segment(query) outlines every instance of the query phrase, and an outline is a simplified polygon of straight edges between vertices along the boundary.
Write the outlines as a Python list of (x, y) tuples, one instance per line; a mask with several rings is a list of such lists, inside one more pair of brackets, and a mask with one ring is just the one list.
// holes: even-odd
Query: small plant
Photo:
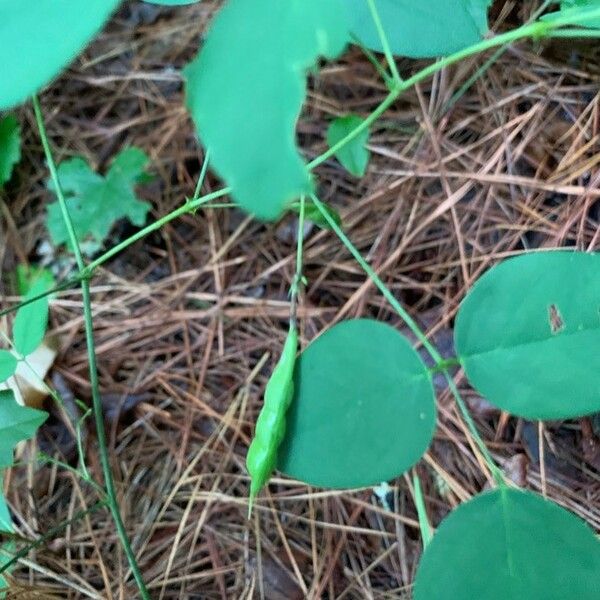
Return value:
[[(82, 462), (80, 475), (97, 489), (109, 507), (142, 596), (149, 597), (119, 513), (108, 459), (97, 382), (88, 281), (97, 267), (136, 240), (176, 218), (226, 196), (259, 219), (275, 220), (288, 210), (299, 212), (297, 266), (291, 293), (290, 333), (267, 389), (247, 464), (252, 479), (249, 506), (275, 469), (313, 485), (334, 488), (370, 487), (406, 472), (420, 459), (432, 440), (437, 419), (432, 374), (442, 372), (496, 486), (453, 511), (432, 536), (422, 501), (418, 507), (425, 548), (415, 580), (414, 597), (418, 600), (477, 598), (597, 598), (600, 545), (587, 525), (553, 503), (510, 486), (479, 435), (448, 368), (460, 364), (474, 388), (500, 409), (530, 419), (563, 419), (600, 412), (600, 255), (573, 251), (535, 252), (507, 260), (490, 269), (473, 287), (460, 306), (455, 327), (457, 357), (446, 361), (348, 239), (334, 210), (320, 202), (314, 169), (333, 156), (357, 178), (367, 170), (369, 129), (407, 89), (464, 58), (526, 38), (600, 37), (600, 1), (564, 0), (558, 9), (506, 33), (486, 37), (488, 0), (290, 0), (228, 0), (217, 15), (197, 57), (185, 68), (186, 102), (213, 168), (229, 186), (207, 195), (195, 197), (86, 265), (79, 244), (90, 235), (101, 245), (115, 220), (124, 216), (142, 227), (149, 207), (134, 196), (134, 185), (143, 180), (147, 157), (133, 147), (116, 156), (105, 178), (93, 172), (81, 158), (55, 166), (37, 96), (33, 103), (57, 201), (49, 209), (48, 227), (55, 244), (70, 244), (76, 258), (83, 295), (94, 408), (105, 486), (91, 480)], [(32, 96), (72, 60), (120, 4), (117, 0), (85, 0), (85, 11), (73, 10), (73, 0), (39, 0), (34, 4), (0, 0), (0, 55), (5, 69), (0, 89), (0, 109), (8, 109)], [(305, 218), (333, 231), (436, 363), (429, 369), (406, 337), (389, 326), (370, 319), (347, 320), (332, 327), (297, 355), (296, 301), (302, 282), (302, 235)], [(305, 96), (307, 73), (323, 59), (336, 59), (350, 43), (360, 46), (373, 61), (389, 90), (379, 107), (365, 119), (350, 115), (333, 121), (325, 136), (330, 148), (307, 164), (295, 142), (295, 129)], [(47, 321), (46, 291), (33, 287), (16, 314), (10, 351), (0, 351), (0, 378), (10, 378), (19, 362), (42, 341)], [(0, 468), (11, 464), (13, 444), (35, 432), (45, 416), (15, 404), (9, 392), (0, 396), (0, 420), (7, 442)], [(0, 122), (0, 184), (6, 182), (18, 157), (18, 126), (11, 116)], [(405, 80), (401, 77), (394, 56), (419, 57), (445, 56)], [(7, 508), (0, 503), (0, 523), (6, 523)], [(157, 4), (182, 5), (189, 1), (152, 1)], [(384, 53), (386, 70), (373, 52)], [(200, 175), (199, 190), (208, 165), (208, 158)]]

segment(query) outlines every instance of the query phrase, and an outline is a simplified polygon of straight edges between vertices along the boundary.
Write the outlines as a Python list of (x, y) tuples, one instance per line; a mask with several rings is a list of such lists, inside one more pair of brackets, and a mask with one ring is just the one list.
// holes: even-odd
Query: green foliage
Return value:
[(5, 381), (14, 375), (18, 364), (16, 357), (10, 352), (4, 349), (0, 349), (0, 383)]
[(14, 397), (14, 393), (10, 390), (2, 390), (0, 393), (0, 468), (12, 466), (14, 446), (19, 442), (31, 438), (48, 417), (47, 413), (18, 404)]
[(288, 432), (282, 445), (278, 463), (279, 469), (293, 477), (314, 485), (341, 488), (368, 486), (396, 477), (414, 464), (428, 447), (435, 427), (435, 401), (430, 374), (407, 339), (389, 326), (367, 318), (341, 322), (318, 338), (301, 354), (296, 367), (294, 396), (288, 416)]
[[(597, 14), (600, 7), (600, 0), (563, 0), (560, 4), (560, 11), (544, 15), (543, 19), (547, 21), (551, 21), (557, 18), (568, 18), (572, 24), (592, 28), (600, 28), (600, 15)], [(593, 17), (590, 13), (594, 12)]]
[[(149, 158), (140, 148), (133, 147), (122, 150), (115, 158), (105, 178), (94, 172), (82, 158), (75, 158), (61, 163), (58, 169), (58, 175), (79, 242), (91, 237), (99, 244), (103, 243), (115, 223), (122, 218), (128, 218), (135, 226), (143, 226), (151, 205), (138, 199), (135, 194), (135, 185), (149, 180), (145, 171)], [(68, 243), (69, 238), (58, 201), (48, 205), (48, 214), (47, 225), (53, 242), (57, 245)], [(47, 186), (53, 190), (53, 186), (50, 180)]]
[(600, 411), (600, 352), (592, 350), (600, 348), (600, 255), (577, 252), (558, 251), (526, 254), (503, 262), (488, 271), (474, 286), (461, 305), (457, 318), (455, 330), (457, 352), (471, 383), (493, 404), (513, 414), (534, 419), (554, 419), (574, 417)]
[(51, 271), (43, 267), (18, 265), (16, 269), (16, 276), (17, 290), (20, 295), (24, 295), (28, 294), (34, 284), (39, 281), (43, 281), (44, 289), (50, 289), (56, 285), (56, 281)]
[[(369, 139), (369, 129), (365, 128), (363, 131), (342, 147), (336, 152), (335, 156), (348, 172), (357, 177), (361, 177), (365, 174), (369, 159), (369, 152), (366, 147)], [(363, 119), (356, 115), (349, 115), (336, 118), (330, 125), (327, 132), (327, 142), (330, 147), (333, 147), (363, 123)]]
[(257, 420), (254, 438), (249, 448), (246, 461), (247, 469), (251, 476), (250, 501), (249, 510), (251, 510), (253, 500), (267, 482), (276, 466), (278, 449), (284, 436), (286, 428), (286, 414), (293, 396), (294, 386), (293, 378), (298, 344), (298, 333), (295, 327), (290, 327), (280, 359), (272, 373), (265, 390), (263, 407)]
[[(304, 215), (306, 220), (310, 221), (322, 229), (331, 229), (331, 227), (321, 212), (314, 203), (309, 199), (305, 199), (305, 208)], [(342, 219), (338, 212), (332, 207), (330, 205), (324, 204), (324, 208), (327, 213), (338, 226), (342, 227)], [(300, 202), (295, 202), (290, 207), (295, 213), (300, 214)]]
[(593, 533), (580, 519), (556, 505), (533, 494), (506, 488), (502, 488), (481, 495), (454, 510), (441, 524), (423, 555), (417, 572), (414, 589), (414, 600), (462, 600), (466, 599), (489, 600), (563, 600), (570, 598), (581, 600), (594, 600), (598, 598), (598, 574), (600, 570), (600, 545)]
[[(392, 51), (396, 55), (418, 58), (446, 55), (478, 42), (487, 31), (487, 9), (492, 0), (427, 0), (427, 2), (417, 2), (413, 0), (377, 0), (376, 5)], [(369, 6), (366, 0), (346, 0), (345, 5), (351, 24), (351, 31), (362, 44), (373, 50), (382, 51), (382, 44), (372, 18)]]
[(143, 0), (148, 3), (163, 5), (168, 6), (188, 5), (197, 3), (201, 0)]
[(348, 31), (341, 0), (229, 0), (216, 17), (198, 56), (185, 70), (187, 103), (202, 140), (211, 153), (211, 164), (230, 186), (236, 202), (261, 219), (276, 219), (288, 203), (312, 190), (311, 178), (295, 143), (295, 126), (305, 97), (306, 73), (321, 55), (331, 59), (341, 53), (348, 39)]
[(37, 0), (30, 2), (15, 0), (0, 0), (0, 63), (2, 67), (2, 84), (0, 88), (0, 110), (9, 108), (25, 100), (52, 79), (76, 57), (83, 48), (100, 29), (113, 11), (119, 4), (121, 0)]
[[(48, 300), (45, 296), (20, 308), (17, 312), (13, 325), (13, 343), (17, 352), (23, 356), (27, 356), (37, 349), (42, 342), (46, 332), (48, 321)], [(47, 289), (47, 283), (43, 280), (38, 280), (32, 286), (25, 298), (27, 300), (43, 294)]]
[(21, 135), (19, 123), (14, 115), (8, 115), (0, 120), (0, 187), (10, 180), (14, 166), (19, 162), (21, 155)]

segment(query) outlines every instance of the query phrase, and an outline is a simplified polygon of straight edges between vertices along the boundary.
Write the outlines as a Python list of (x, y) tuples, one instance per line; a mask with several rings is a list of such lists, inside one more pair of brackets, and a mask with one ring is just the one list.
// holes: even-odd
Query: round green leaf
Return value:
[(478, 280), (461, 305), (455, 327), (457, 353), (469, 379), (475, 388), (493, 404), (515, 415), (535, 419), (558, 419), (586, 415), (600, 410), (600, 255), (577, 252), (556, 251), (526, 254), (500, 263)]
[(37, 0), (30, 2), (19, 0), (0, 0), (0, 62), (2, 69), (0, 92), (0, 109), (5, 109), (24, 101), (53, 78), (74, 59), (97, 32), (119, 4), (121, 0)]
[(435, 399), (430, 374), (408, 340), (391, 327), (373, 320), (357, 319), (340, 323), (321, 336), (304, 351), (297, 362), (295, 377), (295, 394), (288, 416), (286, 437), (280, 451), (278, 465), (280, 470), (293, 477), (314, 485), (339, 488), (368, 486), (396, 477), (417, 462), (429, 445), (435, 428)]
[(481, 495), (457, 508), (442, 522), (423, 555), (415, 579), (414, 600), (526, 600), (595, 600), (599, 597), (600, 545), (593, 533), (582, 521), (564, 509), (533, 494), (507, 488), (502, 488)]
[(17, 366), (18, 362), (14, 355), (8, 351), (0, 349), (0, 384), (8, 379), (15, 373)]

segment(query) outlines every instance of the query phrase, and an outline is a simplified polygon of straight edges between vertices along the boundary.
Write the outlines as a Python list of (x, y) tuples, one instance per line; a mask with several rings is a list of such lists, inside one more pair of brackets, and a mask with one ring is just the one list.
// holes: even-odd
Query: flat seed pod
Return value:
[(346, 488), (368, 486), (396, 477), (417, 462), (429, 445), (435, 428), (435, 399), (430, 374), (407, 339), (390, 326), (373, 320), (358, 319), (341, 322), (321, 336), (306, 349), (296, 363), (294, 396), (288, 416), (286, 435), (279, 454), (278, 468), (288, 475), (314, 485), (336, 488)]
[(457, 318), (455, 330), (457, 352), (472, 385), (491, 403), (515, 415), (533, 419), (554, 419), (576, 417), (600, 411), (600, 256), (578, 252), (555, 251), (526, 254), (503, 262), (492, 268), (477, 282), (461, 304)]
[(563, 600), (568, 599), (595, 600), (599, 597), (600, 545), (590, 528), (582, 521), (557, 505), (533, 494), (507, 488), (501, 488), (481, 495), (457, 508), (442, 522), (421, 558), (414, 585), (414, 600), (421, 600)]

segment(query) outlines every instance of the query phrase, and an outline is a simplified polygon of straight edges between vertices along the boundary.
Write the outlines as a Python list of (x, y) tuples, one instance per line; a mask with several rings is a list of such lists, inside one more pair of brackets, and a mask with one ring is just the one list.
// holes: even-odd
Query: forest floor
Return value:
[[(422, 548), (410, 477), (391, 480), (387, 496), (368, 489), (347, 492), (315, 489), (278, 476), (257, 502), (252, 520), (247, 520), (248, 481), (244, 461), (266, 380), (285, 338), (289, 308), (287, 293), (295, 268), (295, 217), (291, 215), (274, 224), (263, 224), (234, 209), (209, 209), (181, 218), (140, 241), (101, 268), (91, 283), (100, 382), (121, 509), (153, 599), (243, 599), (263, 596), (269, 600), (407, 598)], [(375, 127), (369, 145), (372, 156), (367, 175), (358, 181), (332, 159), (318, 169), (320, 196), (341, 211), (344, 231), (442, 350), (452, 355), (452, 324), (460, 301), (474, 281), (499, 260), (533, 248), (574, 247), (585, 250), (600, 248), (600, 50), (592, 45), (526, 41), (505, 50), (484, 70), (489, 53), (445, 70), (401, 97)], [(120, 149), (134, 144), (149, 153), (155, 180), (139, 189), (152, 206), (150, 218), (160, 218), (192, 196), (203, 156), (182, 100), (181, 67), (193, 56), (217, 3), (205, 1), (195, 6), (170, 9), (130, 2), (63, 76), (40, 95), (50, 139), (58, 161), (81, 155), (102, 172)], [(103, 509), (61, 526), (99, 500), (94, 490), (58, 467), (32, 465), (13, 469), (5, 484), (19, 535), (31, 541), (59, 528), (52, 538), (27, 554), (13, 573), (12, 598), (137, 598), (136, 590), (108, 513)], [(600, 445), (596, 419), (547, 423), (543, 426), (499, 412), (469, 388), (460, 371), (455, 378), (495, 459), (517, 485), (545, 494), (600, 530)], [(305, 272), (308, 282), (299, 309), (303, 345), (343, 317), (369, 316), (402, 328), (401, 322), (333, 234), (313, 227), (305, 233)], [(19, 263), (52, 260), (68, 269), (64, 256), (48, 255), (46, 168), (31, 105), (17, 111), (24, 129), (23, 160), (0, 202), (0, 266), (10, 274)], [(416, 468), (422, 480), (428, 513), (434, 526), (453, 508), (491, 484), (448, 390), (439, 388), (436, 440)], [(354, 48), (336, 63), (328, 63), (311, 85), (298, 136), (309, 159), (325, 150), (324, 132), (332, 117), (350, 112), (366, 115), (384, 98), (387, 90), (362, 52)], [(76, 287), (58, 294), (51, 302), (51, 329), (61, 348), (50, 378), (65, 397), (91, 399), (80, 290)], [(56, 411), (35, 442), (42, 450), (72, 464), (75, 445)], [(492, 11), (494, 31), (526, 21), (538, 3), (507, 1)], [(102, 479), (91, 420), (83, 439), (92, 476)], [(113, 244), (135, 230), (120, 224), (112, 233)], [(402, 75), (416, 71), (419, 62), (399, 60)], [(202, 192), (218, 189), (223, 183), (209, 174)], [(4, 289), (5, 302), (15, 301), (14, 290)]]

